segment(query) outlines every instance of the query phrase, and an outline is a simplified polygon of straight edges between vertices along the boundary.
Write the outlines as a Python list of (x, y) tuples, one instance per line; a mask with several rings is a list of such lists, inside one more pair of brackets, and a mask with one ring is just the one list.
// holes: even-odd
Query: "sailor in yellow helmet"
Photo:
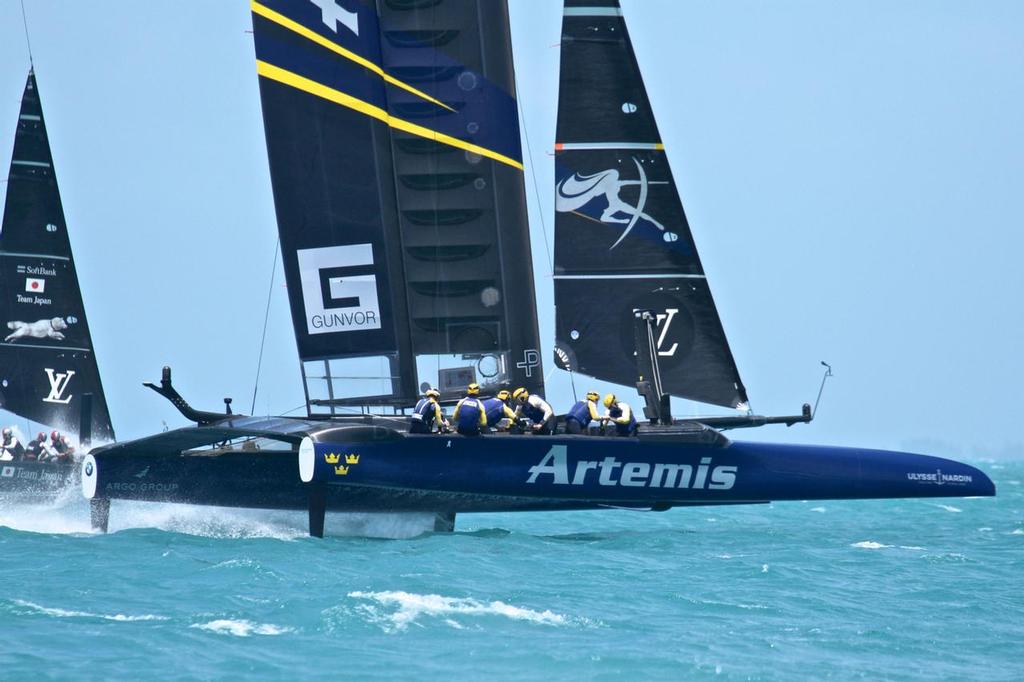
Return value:
[(467, 436), (477, 436), (487, 429), (487, 419), (483, 403), (479, 398), (480, 388), (477, 383), (471, 383), (467, 388), (465, 397), (459, 401), (454, 410), (452, 420), (456, 426), (456, 430), (459, 434)]
[(509, 406), (509, 402), (511, 398), (510, 392), (506, 390), (501, 390), (493, 397), (482, 400), (488, 424), (493, 429), (498, 429), (503, 419), (508, 419), (508, 425), (511, 427), (516, 421), (516, 417), (515, 413)]
[(441, 394), (436, 390), (431, 388), (424, 392), (423, 397), (416, 405), (410, 418), (409, 433), (430, 433), (434, 431), (443, 432), (450, 426), (443, 416), (443, 411), (438, 401)]
[(512, 398), (517, 407), (515, 413), (517, 418), (527, 417), (533, 424), (533, 432), (539, 435), (551, 435), (555, 433), (556, 421), (553, 409), (542, 397), (534, 394), (532, 396), (526, 388), (522, 387), (516, 389), (512, 394)]
[(636, 436), (638, 428), (636, 420), (628, 403), (618, 400), (614, 394), (609, 393), (603, 398), (603, 403), (606, 408), (606, 413), (602, 419), (607, 421), (614, 425), (615, 428), (614, 435), (627, 437), (632, 436)]
[(586, 400), (577, 402), (566, 415), (565, 420), (566, 431), (571, 434), (580, 434), (587, 433), (588, 428), (591, 423), (600, 420), (600, 416), (597, 406), (599, 395), (596, 391), (591, 391), (586, 394)]

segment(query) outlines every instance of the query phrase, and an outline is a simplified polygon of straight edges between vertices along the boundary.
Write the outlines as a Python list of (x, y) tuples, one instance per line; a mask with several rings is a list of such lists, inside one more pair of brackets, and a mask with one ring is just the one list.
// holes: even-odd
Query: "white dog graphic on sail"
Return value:
[[(664, 233), (665, 241), (674, 241), (678, 238), (675, 233), (667, 231), (663, 225), (644, 211), (650, 184), (669, 184), (665, 182), (648, 182), (644, 169), (638, 160), (633, 158), (639, 174), (639, 180), (621, 180), (619, 170), (609, 169), (589, 175), (581, 175), (577, 173), (561, 181), (557, 186), (556, 199), (556, 212), (575, 212), (597, 197), (604, 196), (608, 202), (608, 206), (601, 215), (600, 222), (626, 224), (626, 228), (609, 250), (614, 249), (631, 231), (639, 219), (643, 218), (655, 226)], [(622, 187), (637, 185), (641, 188), (638, 205), (632, 206), (621, 199), (619, 195)], [(619, 214), (626, 214), (629, 218), (615, 217)]]
[(21, 338), (50, 339), (62, 341), (66, 338), (60, 331), (67, 329), (68, 325), (63, 318), (57, 317), (50, 319), (44, 319), (29, 323), (18, 321), (7, 322), (7, 327), (13, 331), (3, 340), (7, 343)]

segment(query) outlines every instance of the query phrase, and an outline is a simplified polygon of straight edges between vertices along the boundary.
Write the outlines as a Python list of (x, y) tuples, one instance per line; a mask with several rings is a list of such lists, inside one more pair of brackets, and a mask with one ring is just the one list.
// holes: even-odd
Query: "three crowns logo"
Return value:
[(334, 466), (335, 475), (348, 475), (350, 465), (357, 465), (360, 461), (360, 455), (355, 453), (347, 454), (344, 455), (345, 465), (340, 464), (342, 455), (334, 453), (324, 453), (324, 459), (326, 464)]

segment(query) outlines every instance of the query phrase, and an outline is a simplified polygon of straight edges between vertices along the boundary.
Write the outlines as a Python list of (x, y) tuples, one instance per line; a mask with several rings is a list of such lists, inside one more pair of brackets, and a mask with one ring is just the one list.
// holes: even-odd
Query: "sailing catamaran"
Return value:
[[(91, 438), (112, 442), (114, 435), (98, 371), (64, 217), (34, 71), (30, 70), (22, 99), (7, 188), (6, 201), (0, 236), (0, 375), (0, 408), (42, 426), (46, 436), (53, 430), (79, 436), (80, 446), (87, 446)], [(5, 498), (25, 496), (36, 498), (63, 490), (77, 468), (72, 458), (44, 461), (23, 455), (0, 462), (0, 494)]]
[(670, 396), (743, 409), (748, 400), (720, 322), (671, 173), (617, 1), (567, 0), (564, 9), (556, 171), (556, 362), (562, 369), (636, 387), (646, 399), (646, 423), (637, 437), (491, 434), (482, 438), (408, 434), (402, 413), (430, 386), (450, 400), (477, 382), (485, 392), (520, 386), (544, 392), (506, 2), (465, 0), (255, 1), (252, 5), (257, 64), (277, 217), (307, 406), (305, 418), (267, 418), (196, 411), (175, 391), (167, 367), (158, 390), (198, 425), (95, 450), (83, 465), (83, 490), (93, 505), (95, 526), (106, 527), (111, 498), (309, 511), (309, 533), (322, 536), (326, 511), (434, 512), (438, 529), (452, 528), (456, 513), (619, 508), (662, 510), (680, 506), (761, 503), (776, 500), (993, 495), (995, 487), (984, 473), (963, 463), (927, 456), (859, 449), (731, 442), (723, 429), (811, 421), (810, 410), (784, 417), (734, 416), (673, 420)]

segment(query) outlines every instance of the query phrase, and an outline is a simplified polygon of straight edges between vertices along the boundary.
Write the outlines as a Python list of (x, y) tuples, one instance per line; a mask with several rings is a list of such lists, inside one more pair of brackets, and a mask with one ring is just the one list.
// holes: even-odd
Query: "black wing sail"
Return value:
[(93, 350), (56, 179), (35, 76), (30, 72), (22, 101), (8, 182), (3, 222), (0, 235), (0, 408), (41, 424), (77, 434), (80, 425), (81, 395), (92, 394), (92, 437), (98, 440), (113, 440), (114, 436)]
[(617, 0), (566, 0), (563, 19), (556, 161), (555, 293), (556, 309), (556, 363), (564, 369), (631, 386), (638, 378), (634, 336), (634, 310), (651, 310), (657, 317), (657, 347), (664, 391), (672, 395), (723, 406), (742, 407), (748, 401), (717, 312), (676, 187)]
[(252, 2), (257, 62), (274, 196), (295, 329), (310, 408), (348, 404), (410, 404), (424, 382), (455, 392), (470, 382), (542, 386), (538, 338), (506, 5), (502, 2), (380, 0), (328, 0), (313, 2)]

